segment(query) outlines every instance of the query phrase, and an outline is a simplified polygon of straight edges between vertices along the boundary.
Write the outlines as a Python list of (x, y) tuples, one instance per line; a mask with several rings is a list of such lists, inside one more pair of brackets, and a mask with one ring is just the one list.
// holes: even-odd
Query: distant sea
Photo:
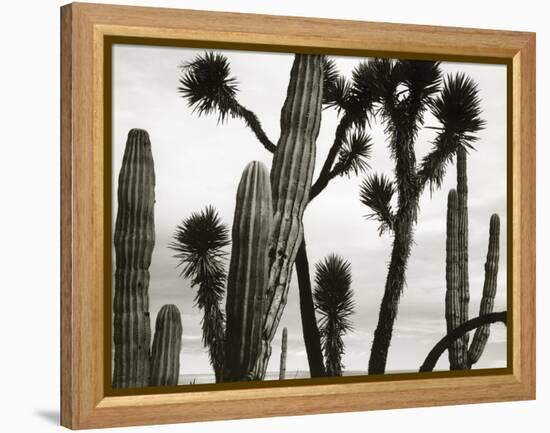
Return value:
[[(196, 384), (204, 384), (215, 383), (215, 378), (214, 374), (180, 374), (179, 379), (179, 385)], [(287, 371), (285, 380), (300, 379), (305, 379), (310, 378), (309, 371), (303, 370), (296, 370), (292, 371)], [(367, 374), (367, 372), (358, 370), (356, 371), (351, 370), (349, 371), (344, 371), (343, 376), (362, 376)], [(279, 371), (275, 372), (267, 372), (265, 380), (279, 380)], [(387, 372), (387, 374), (407, 373), (416, 372), (411, 370), (396, 370)]]

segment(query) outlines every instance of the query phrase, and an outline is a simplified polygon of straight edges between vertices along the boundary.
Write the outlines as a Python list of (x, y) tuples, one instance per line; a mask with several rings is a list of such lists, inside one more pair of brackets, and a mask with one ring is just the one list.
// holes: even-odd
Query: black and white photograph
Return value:
[(112, 46), (111, 96), (112, 314), (112, 388), (134, 388), (256, 381), (286, 381), (346, 376), (392, 375), (507, 368), (508, 333), (502, 318), (507, 312), (507, 65), (483, 63), (190, 48), (119, 43)]

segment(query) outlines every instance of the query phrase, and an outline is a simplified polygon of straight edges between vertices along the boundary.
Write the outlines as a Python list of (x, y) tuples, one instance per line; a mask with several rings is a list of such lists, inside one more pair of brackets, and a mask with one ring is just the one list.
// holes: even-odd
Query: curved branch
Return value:
[(312, 186), (309, 201), (313, 200), (319, 193), (323, 191), (328, 184), (338, 173), (335, 173), (332, 169), (336, 158), (342, 146), (348, 129), (352, 124), (350, 116), (346, 113), (341, 119), (337, 127), (334, 140), (320, 173), (319, 176)]
[(467, 321), (451, 331), (437, 343), (429, 353), (424, 362), (420, 368), (419, 372), (432, 372), (438, 360), (443, 352), (448, 349), (452, 342), (461, 337), (468, 332), (479, 327), (497, 322), (501, 322), (507, 325), (507, 311), (503, 311), (486, 314)]
[(275, 144), (271, 142), (265, 133), (258, 118), (255, 113), (249, 110), (245, 107), (236, 102), (237, 106), (235, 110), (235, 114), (240, 117), (242, 117), (248, 127), (253, 131), (257, 138), (260, 142), (269, 152), (274, 153), (276, 148)]

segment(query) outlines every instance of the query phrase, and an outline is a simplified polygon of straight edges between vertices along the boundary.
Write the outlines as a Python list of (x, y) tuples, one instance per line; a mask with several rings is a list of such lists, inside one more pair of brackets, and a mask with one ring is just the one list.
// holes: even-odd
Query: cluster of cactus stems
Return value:
[(254, 161), (248, 164), (243, 173), (238, 187), (232, 233), (232, 251), (227, 286), (226, 312), (227, 316), (225, 356), (227, 361), (223, 380), (252, 380), (257, 378), (254, 372), (261, 345), (263, 320), (266, 303), (266, 290), (268, 279), (268, 262), (266, 245), (268, 245), (273, 215), (270, 179), (266, 168), (262, 163)]
[(296, 54), (292, 68), (286, 97), (281, 113), (281, 135), (274, 153), (271, 174), (271, 181), (274, 213), (273, 228), (268, 248), (269, 268), (269, 279), (267, 289), (267, 308), (263, 328), (263, 338), (260, 356), (257, 363), (256, 377), (264, 378), (271, 351), (271, 343), (274, 337), (286, 303), (291, 273), (303, 235), (302, 216), (309, 200), (315, 161), (315, 145), (319, 131), (321, 119), (323, 79), (322, 56), (314, 55)]
[(128, 135), (121, 168), (119, 175), (117, 196), (118, 206), (114, 235), (115, 257), (115, 279), (113, 307), (114, 318), (113, 323), (115, 352), (112, 384), (114, 388), (144, 387), (151, 385), (164, 385), (177, 384), (179, 372), (179, 354), (181, 343), (181, 320), (179, 311), (172, 305), (163, 307), (157, 319), (153, 350), (153, 359), (151, 359), (151, 335), (149, 305), (149, 271), (155, 240), (154, 222), (155, 184), (155, 173), (150, 140), (147, 132), (140, 129), (131, 129)]
[(286, 376), (286, 370), (287, 348), (287, 328), (284, 328), (282, 332), (281, 353), (280, 357), (280, 361), (279, 380), (284, 380)]
[(163, 305), (158, 314), (156, 320), (154, 337), (151, 356), (151, 369), (150, 386), (170, 386), (177, 385), (179, 376), (180, 362), (179, 358), (181, 348), (182, 330), (181, 315), (179, 309), (173, 304)]
[[(446, 266), (446, 280), (447, 284), (445, 308), (447, 330), (448, 334), (464, 323), (468, 322), (469, 294), (468, 257), (468, 224), (466, 154), (465, 150), (460, 148), (457, 155), (457, 190), (451, 189), (448, 196), (447, 213)], [(479, 315), (482, 316), (492, 312), (496, 293), (499, 255), (500, 220), (498, 214), (492, 214), (490, 221), (489, 240), (487, 256), (485, 267), (485, 278)], [(483, 325), (477, 329), (470, 344), (467, 333), (452, 342), (449, 347), (449, 361), (451, 370), (468, 369), (479, 360), (484, 349), (490, 332), (489, 325)]]

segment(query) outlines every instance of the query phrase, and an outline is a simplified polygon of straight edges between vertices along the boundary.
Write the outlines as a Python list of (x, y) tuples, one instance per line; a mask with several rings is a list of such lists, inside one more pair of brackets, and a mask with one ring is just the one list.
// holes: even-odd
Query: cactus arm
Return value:
[(453, 330), (440, 340), (431, 350), (419, 370), (421, 372), (428, 372), (433, 371), (441, 354), (452, 345), (452, 343), (461, 337), (466, 333), (483, 326), (488, 326), (493, 323), (500, 322), (507, 324), (507, 314), (506, 310), (501, 312), (495, 312), (486, 314), (469, 320)]
[(227, 318), (226, 337), (226, 364), (224, 380), (249, 380), (255, 378), (253, 370), (258, 358), (261, 344), (263, 319), (265, 308), (265, 292), (268, 280), (268, 262), (266, 245), (268, 244), (273, 212), (272, 208), (271, 187), (267, 170), (261, 162), (250, 162), (245, 169), (238, 187), (232, 234), (233, 239), (227, 288), (226, 311)]
[(118, 207), (114, 235), (114, 240), (116, 263), (113, 307), (114, 355), (113, 388), (144, 387), (148, 385), (150, 372), (150, 342), (151, 336), (149, 312), (149, 269), (155, 240), (154, 223), (154, 197), (155, 175), (150, 139), (146, 131), (133, 128), (128, 135), (122, 165), (119, 176), (117, 197)]
[[(459, 292), (460, 313), (459, 322), (460, 324), (468, 320), (469, 312), (468, 313), (470, 296), (469, 292), (468, 247), (468, 196), (467, 173), (467, 153), (464, 147), (460, 146), (457, 151), (457, 184), (458, 206), (458, 255), (459, 277)], [(460, 367), (462, 369), (468, 368), (467, 355), (469, 340), (469, 334), (467, 333), (461, 338), (460, 349), (462, 352), (460, 356), (462, 362)]]
[[(447, 328), (447, 333), (449, 333), (461, 324), (461, 308), (459, 286), (460, 281), (459, 266), (458, 237), (458, 195), (456, 190), (452, 189), (448, 195), (447, 218), (446, 261), (446, 284), (445, 313)], [(449, 351), (450, 370), (461, 369), (465, 362), (462, 339), (457, 339), (451, 343)]]
[[(492, 214), (490, 221), (490, 230), (488, 250), (485, 266), (485, 277), (482, 298), (480, 306), (479, 315), (485, 315), (491, 313), (493, 309), (497, 286), (497, 281), (499, 258), (499, 248), (500, 220), (498, 214)], [(476, 363), (481, 356), (486, 345), (490, 332), (489, 325), (477, 328), (468, 351), (468, 359), (470, 366)]]
[(180, 365), (180, 356), (182, 333), (181, 315), (179, 310), (173, 303), (162, 307), (157, 316), (151, 356), (151, 371), (150, 386), (174, 386), (178, 384)]
[(281, 352), (280, 361), (280, 365), (279, 380), (285, 380), (286, 373), (286, 369), (287, 347), (287, 328), (284, 328), (282, 334)]
[(261, 365), (258, 366), (258, 372), (263, 378), (271, 352), (270, 347), (285, 306), (292, 268), (303, 236), (302, 216), (309, 199), (315, 160), (315, 144), (319, 131), (321, 118), (323, 77), (322, 56), (297, 54), (293, 64), (286, 99), (281, 112), (281, 136), (274, 154), (271, 177), (274, 213), (273, 229), (269, 246), (269, 279), (267, 295), (268, 307), (264, 323)]

